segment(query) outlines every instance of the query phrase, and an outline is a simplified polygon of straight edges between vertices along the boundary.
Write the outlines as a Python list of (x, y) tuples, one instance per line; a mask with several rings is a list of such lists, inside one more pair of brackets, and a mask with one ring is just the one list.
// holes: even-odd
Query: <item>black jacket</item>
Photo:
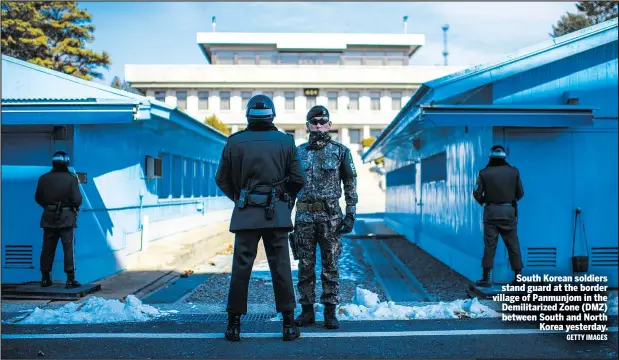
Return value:
[[(76, 227), (77, 213), (82, 203), (82, 196), (79, 189), (79, 183), (76, 176), (67, 171), (57, 170), (52, 170), (39, 178), (35, 195), (35, 201), (43, 208), (43, 212), (40, 223), (41, 228), (55, 228)], [(60, 203), (60, 208), (58, 213), (49, 208)]]
[[(477, 179), (476, 188), (473, 192), (474, 199), (481, 205), (486, 206), (484, 214), (484, 221), (491, 220), (511, 220), (517, 217), (517, 203), (524, 195), (523, 187), (518, 169), (503, 160), (491, 160), (487, 167), (480, 171)], [(501, 205), (510, 203), (513, 207), (506, 207)]]
[[(271, 185), (288, 178), (278, 189), (289, 194), (293, 200), (305, 184), (305, 176), (299, 161), (293, 136), (279, 131), (271, 124), (262, 126), (257, 125), (248, 127), (248, 129), (235, 133), (229, 137), (223, 150), (216, 176), (216, 183), (221, 190), (229, 199), (234, 201), (238, 200), (240, 192), (250, 178), (256, 192), (268, 193)], [(291, 218), (292, 204), (276, 199), (274, 203), (274, 217), (270, 220), (266, 220), (264, 207), (247, 205), (244, 209), (239, 209), (235, 204), (230, 225), (230, 231), (248, 230), (268, 228), (279, 228), (293, 230)]]

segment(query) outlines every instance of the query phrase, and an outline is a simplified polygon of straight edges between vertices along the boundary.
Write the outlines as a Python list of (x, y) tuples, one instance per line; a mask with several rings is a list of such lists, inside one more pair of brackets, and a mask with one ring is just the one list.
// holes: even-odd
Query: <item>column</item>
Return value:
[(345, 145), (348, 146), (350, 145), (350, 141), (348, 129), (347, 127), (342, 127), (339, 132), (340, 136), (340, 142)]

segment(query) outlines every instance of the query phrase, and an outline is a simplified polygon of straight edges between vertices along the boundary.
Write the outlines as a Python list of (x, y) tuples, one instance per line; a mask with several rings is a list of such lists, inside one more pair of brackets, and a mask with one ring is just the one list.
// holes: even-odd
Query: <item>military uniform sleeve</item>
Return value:
[(346, 213), (355, 213), (356, 211), (355, 207), (358, 201), (357, 188), (357, 175), (352, 156), (349, 149), (345, 149), (344, 156), (341, 162), (340, 168), (340, 172), (343, 184), (345, 200), (346, 204)]
[(81, 207), (83, 200), (82, 195), (79, 188), (79, 182), (77, 176), (71, 178), (72, 182), (71, 185), (71, 189), (70, 200), (71, 204), (74, 208), (78, 209)]
[(230, 171), (231, 173), (231, 160), (230, 149), (228, 144), (226, 144), (223, 150), (216, 174), (216, 183), (219, 188), (230, 200), (235, 201), (235, 195), (233, 189), (232, 181)]
[(294, 139), (292, 139), (292, 153), (289, 160), (288, 169), (288, 181), (286, 185), (286, 191), (290, 194), (292, 198), (296, 198), (297, 195), (305, 185), (306, 181), (305, 171), (302, 168), (297, 149), (296, 145), (294, 143)]
[(519, 201), (523, 198), (524, 194), (523, 186), (521, 180), (520, 175), (518, 169), (517, 172), (517, 181), (516, 196), (516, 200)]
[(43, 190), (41, 182), (41, 178), (39, 178), (35, 194), (35, 199), (36, 203), (43, 207), (46, 204), (43, 204)]
[(484, 196), (485, 194), (485, 188), (483, 180), (481, 173), (479, 173), (476, 182), (476, 187), (473, 192), (473, 196), (476, 201), (481, 205), (482, 205), (482, 207), (485, 202)]

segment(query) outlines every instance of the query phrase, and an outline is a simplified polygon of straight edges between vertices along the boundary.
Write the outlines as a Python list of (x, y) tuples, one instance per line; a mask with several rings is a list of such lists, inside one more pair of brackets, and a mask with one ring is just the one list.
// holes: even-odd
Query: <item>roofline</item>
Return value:
[[(219, 140), (223, 143), (227, 137), (227, 135), (213, 127), (202, 122), (174, 106), (169, 105), (166, 103), (155, 100), (150, 100), (152, 109), (155, 110), (160, 110), (168, 113), (169, 115), (168, 119), (153, 112), (153, 115), (172, 121), (190, 130), (192, 130), (202, 135), (209, 137), (215, 136), (215, 140)], [(180, 117), (180, 121), (172, 117), (176, 114)]]

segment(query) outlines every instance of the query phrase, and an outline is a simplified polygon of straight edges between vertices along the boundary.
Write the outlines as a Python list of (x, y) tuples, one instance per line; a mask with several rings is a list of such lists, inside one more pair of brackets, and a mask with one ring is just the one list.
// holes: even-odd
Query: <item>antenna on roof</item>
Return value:
[(404, 30), (404, 34), (407, 34), (407, 26), (408, 16), (403, 16), (403, 22)]
[(215, 32), (216, 30), (216, 18), (214, 15), (212, 18), (212, 31)]
[(447, 66), (448, 62), (448, 60), (447, 59), (449, 54), (447, 50), (447, 30), (449, 29), (449, 25), (447, 24), (443, 26), (442, 29), (444, 33), (444, 49), (443, 53), (444, 59), (444, 66)]

